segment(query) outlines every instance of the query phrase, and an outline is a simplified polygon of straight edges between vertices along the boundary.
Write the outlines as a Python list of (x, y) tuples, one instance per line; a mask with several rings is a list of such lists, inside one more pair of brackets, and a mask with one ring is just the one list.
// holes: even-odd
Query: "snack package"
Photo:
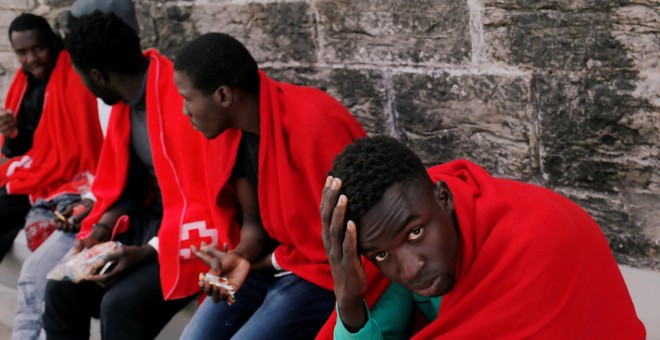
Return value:
[(210, 273), (200, 273), (199, 277), (199, 281), (203, 283), (208, 283), (215, 286), (226, 290), (229, 294), (228, 304), (232, 305), (235, 301), (235, 292), (236, 292), (234, 288), (226, 278), (215, 275)]
[(91, 275), (96, 274), (106, 263), (106, 256), (112, 251), (121, 247), (121, 242), (109, 241), (108, 242), (100, 243), (90, 248), (83, 249), (81, 252), (72, 255), (68, 254), (48, 273), (47, 278), (58, 281), (63, 281), (68, 280), (77, 283)]

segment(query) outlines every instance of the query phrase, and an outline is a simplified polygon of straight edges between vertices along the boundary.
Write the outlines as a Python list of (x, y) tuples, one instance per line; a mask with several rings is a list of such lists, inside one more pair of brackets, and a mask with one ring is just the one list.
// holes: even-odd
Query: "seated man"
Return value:
[[(216, 219), (215, 224), (224, 233), (237, 222), (241, 224), (239, 244), (228, 244), (229, 252), (209, 248), (197, 253), (213, 266), (216, 273), (226, 277), (237, 290), (234, 304), (213, 303), (226, 295), (205, 285), (205, 291), (215, 297), (203, 302), (184, 332), (182, 339), (306, 339), (315, 335), (333, 310), (334, 302), (332, 278), (321, 240), (321, 226), (317, 203), (321, 196), (321, 186), (336, 154), (347, 144), (365, 134), (359, 124), (339, 102), (317, 89), (276, 82), (259, 70), (253, 57), (239, 41), (225, 34), (212, 33), (203, 35), (182, 48), (175, 61), (175, 82), (185, 101), (185, 111), (190, 117), (190, 123), (209, 139), (208, 161), (210, 197), (220, 211), (238, 211), (238, 216), (223, 214), (230, 220)], [(274, 249), (269, 243), (270, 238), (278, 243)]]
[[(420, 159), (401, 143), (389, 137), (374, 137), (357, 141), (338, 156), (323, 190), (321, 205), (324, 241), (334, 277), (338, 312), (341, 322), (335, 323), (334, 336), (338, 339), (356, 339), (409, 338), (412, 312), (415, 303), (430, 323), (414, 335), (415, 339), (445, 338), (452, 339), (494, 338), (499, 339), (539, 338), (544, 339), (643, 339), (646, 331), (637, 316), (625, 284), (606, 240), (598, 226), (588, 214), (569, 200), (547, 189), (510, 180), (494, 178), (470, 161), (460, 160), (425, 169)], [(392, 284), (371, 281), (368, 289), (359, 254), (371, 261)], [(364, 292), (383, 293), (379, 300), (367, 299), (368, 309), (363, 301)], [(319, 338), (330, 338), (333, 327), (326, 327)]]
[[(41, 331), (41, 318), (43, 311), (43, 299), (47, 274), (73, 246), (82, 220), (89, 212), (95, 200), (91, 192), (90, 187), (95, 169), (76, 177), (74, 182), (82, 195), (59, 195), (52, 199), (47, 201), (41, 199), (36, 202), (26, 217), (26, 232), (32, 226), (51, 225), (54, 218), (57, 230), (23, 263), (18, 281), (18, 297), (16, 313), (12, 333), (12, 339), (17, 340), (39, 339)], [(91, 0), (76, 0), (72, 6), (71, 14), (76, 17), (93, 12), (96, 9), (116, 13), (134, 29), (138, 29), (132, 0), (113, 0), (109, 1)], [(71, 75), (70, 85), (75, 84), (88, 96), (76, 96), (68, 98), (88, 98), (93, 96), (84, 85), (69, 62), (69, 71)], [(107, 114), (102, 114), (103, 108), (110, 112), (110, 108), (98, 98), (99, 112), (99, 121), (107, 123)], [(92, 112), (81, 112), (82, 117), (77, 121), (82, 122), (86, 119), (94, 119)], [(74, 143), (81, 140), (75, 138), (68, 138), (67, 142)], [(56, 219), (53, 210), (57, 210), (61, 214)], [(100, 143), (96, 152), (100, 154)], [(83, 129), (85, 124), (78, 126)]]
[[(54, 201), (77, 200), (78, 188), (70, 182), (77, 176), (94, 172), (102, 142), (102, 136), (97, 114), (95, 99), (82, 83), (71, 66), (68, 53), (63, 50), (62, 42), (44, 18), (30, 14), (22, 14), (13, 20), (9, 28), (9, 39), (21, 65), (12, 82), (5, 101), (5, 111), (0, 116), (0, 143), (2, 147), (0, 166), (0, 262), (10, 248), (16, 235), (25, 224), (25, 217), (33, 203), (50, 207)], [(27, 226), (31, 249), (35, 249), (52, 231), (53, 213), (48, 209), (36, 209), (32, 214), (31, 223)]]
[(196, 275), (209, 268), (191, 255), (188, 243), (200, 245), (202, 239), (217, 242), (217, 235), (210, 226), (210, 217), (205, 192), (205, 178), (199, 168), (203, 140), (189, 125), (181, 111), (184, 102), (175, 90), (172, 62), (154, 50), (141, 52), (138, 34), (114, 14), (97, 12), (72, 20), (66, 43), (76, 70), (88, 88), (105, 102), (113, 107), (92, 191), (97, 200), (89, 216), (83, 221), (76, 250), (110, 240), (122, 241), (123, 248), (108, 255), (105, 263), (114, 262), (114, 267), (104, 274), (94, 275), (81, 283), (48, 280), (46, 288), (43, 324), (48, 339), (88, 339), (90, 317), (100, 317), (102, 339), (154, 339), (171, 317), (190, 301), (198, 291)]

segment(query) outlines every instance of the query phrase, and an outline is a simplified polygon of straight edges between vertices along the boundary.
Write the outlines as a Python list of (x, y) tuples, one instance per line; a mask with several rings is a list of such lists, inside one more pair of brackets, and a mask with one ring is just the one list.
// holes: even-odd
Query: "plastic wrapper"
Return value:
[(232, 304), (235, 302), (235, 291), (234, 287), (230, 283), (228, 279), (209, 273), (200, 273), (199, 277), (199, 281), (204, 283), (208, 283), (215, 286), (220, 288), (226, 290), (229, 296), (227, 303)]
[(71, 281), (76, 283), (81, 281), (92, 275), (96, 274), (106, 263), (107, 255), (112, 251), (121, 247), (121, 243), (113, 241), (100, 243), (90, 248), (87, 248), (76, 254), (66, 256), (48, 273), (47, 278), (52, 280), (63, 281)]

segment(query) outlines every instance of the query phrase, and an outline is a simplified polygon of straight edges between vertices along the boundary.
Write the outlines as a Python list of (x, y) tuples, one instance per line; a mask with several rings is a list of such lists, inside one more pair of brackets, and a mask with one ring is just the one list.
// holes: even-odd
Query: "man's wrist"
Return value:
[(89, 237), (94, 239), (98, 241), (99, 242), (103, 242), (107, 241), (111, 238), (112, 232), (112, 230), (107, 224), (103, 223), (97, 223), (92, 226), (92, 230), (89, 236)]
[(340, 299), (339, 297), (337, 300), (337, 308), (338, 308), (340, 317), (344, 326), (349, 332), (354, 333), (362, 329), (368, 320), (368, 314), (365, 308), (364, 300), (361, 298)]

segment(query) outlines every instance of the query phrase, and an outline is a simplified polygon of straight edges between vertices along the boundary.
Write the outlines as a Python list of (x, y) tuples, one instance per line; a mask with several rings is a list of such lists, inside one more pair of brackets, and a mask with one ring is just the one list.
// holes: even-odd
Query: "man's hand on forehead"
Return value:
[(345, 195), (338, 195), (342, 185), (341, 179), (329, 176), (323, 189), (321, 202), (322, 234), (324, 245), (331, 269), (334, 281), (334, 289), (341, 317), (348, 330), (355, 331), (363, 327), (368, 319), (363, 307), (363, 296), (367, 288), (367, 278), (357, 250), (357, 241), (356, 224), (352, 221), (344, 222), (348, 199)]

